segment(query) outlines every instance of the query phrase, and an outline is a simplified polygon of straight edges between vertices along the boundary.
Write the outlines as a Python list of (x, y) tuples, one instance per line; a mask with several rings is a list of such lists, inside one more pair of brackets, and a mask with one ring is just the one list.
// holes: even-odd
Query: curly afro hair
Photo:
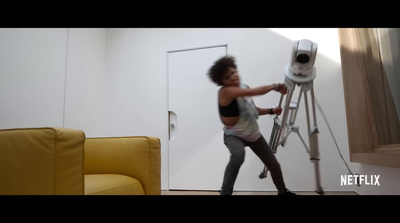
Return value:
[(208, 73), (208, 75), (212, 82), (213, 82), (219, 86), (221, 86), (223, 85), (223, 81), (222, 80), (224, 75), (228, 70), (229, 68), (233, 68), (237, 69), (234, 56), (224, 56), (217, 60), (209, 70)]

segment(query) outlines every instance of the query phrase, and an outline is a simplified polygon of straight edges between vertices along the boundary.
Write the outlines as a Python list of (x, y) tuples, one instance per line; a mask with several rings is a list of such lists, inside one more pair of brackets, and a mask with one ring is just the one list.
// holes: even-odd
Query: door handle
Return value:
[(169, 139), (170, 141), (176, 138), (177, 132), (177, 116), (175, 112), (171, 111), (167, 112), (169, 113)]

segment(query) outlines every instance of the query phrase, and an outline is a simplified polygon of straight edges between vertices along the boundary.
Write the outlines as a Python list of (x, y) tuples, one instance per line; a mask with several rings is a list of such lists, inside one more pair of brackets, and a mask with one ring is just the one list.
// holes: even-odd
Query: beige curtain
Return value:
[[(352, 75), (351, 70), (358, 69), (361, 75), (361, 83), (357, 83), (360, 79), (346, 79), (352, 83), (344, 83), (348, 87), (352, 87), (356, 88), (361, 86), (368, 101), (371, 115), (369, 116), (371, 121), (372, 129), (376, 129), (375, 134), (379, 145), (397, 144), (400, 143), (400, 121), (396, 109), (394, 100), (382, 62), (379, 45), (376, 35), (373, 28), (348, 28), (339, 30), (339, 38), (341, 38), (341, 43), (345, 41), (347, 49), (340, 53), (347, 53), (346, 57), (350, 56), (354, 59), (352, 63), (342, 63), (342, 69), (343, 75)], [(348, 97), (354, 97), (357, 95), (348, 95)], [(360, 110), (355, 112), (369, 112)]]

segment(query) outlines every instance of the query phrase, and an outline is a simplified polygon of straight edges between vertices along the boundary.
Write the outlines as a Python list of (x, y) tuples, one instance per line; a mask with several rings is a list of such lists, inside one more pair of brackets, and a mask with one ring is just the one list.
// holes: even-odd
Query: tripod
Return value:
[[(314, 163), (314, 167), (316, 180), (316, 187), (315, 191), (319, 194), (324, 194), (320, 182), (319, 162), (318, 137), (317, 133), (319, 133), (317, 125), (315, 105), (313, 84), (313, 80), (316, 75), (316, 68), (314, 67), (310, 76), (308, 77), (292, 75), (289, 71), (289, 65), (287, 65), (285, 71), (286, 71), (285, 84), (288, 90), (285, 101), (285, 105), (283, 109), (283, 113), (282, 120), (279, 120), (278, 116), (275, 116), (269, 144), (272, 151), (275, 154), (279, 145), (284, 146), (289, 135), (293, 132), (298, 135), (310, 157), (310, 161)], [(299, 132), (299, 127), (294, 125), (302, 94), (304, 98), (307, 122), (309, 142), (309, 148)], [(296, 86), (301, 87), (297, 102), (291, 102), (292, 97), (295, 90)], [(310, 113), (309, 108), (308, 93), (311, 94), (312, 126), (310, 123)], [(264, 168), (259, 177), (261, 179), (266, 178), (268, 169), (265, 165)], [(281, 95), (279, 106), (282, 104), (284, 95)]]

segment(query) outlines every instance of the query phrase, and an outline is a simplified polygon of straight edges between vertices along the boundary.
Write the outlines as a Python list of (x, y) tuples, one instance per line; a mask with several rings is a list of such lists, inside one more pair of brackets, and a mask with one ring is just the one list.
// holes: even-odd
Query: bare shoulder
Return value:
[(242, 88), (239, 86), (229, 86), (225, 87), (220, 90), (220, 93), (222, 97), (226, 97), (231, 99), (239, 97), (250, 96), (252, 96), (254, 93), (252, 89), (250, 89), (246, 84), (246, 88)]
[(222, 87), (220, 90), (221, 95), (222, 94), (226, 94), (228, 95), (235, 92), (240, 91), (241, 88), (240, 87), (232, 86), (224, 86), (226, 87)]

